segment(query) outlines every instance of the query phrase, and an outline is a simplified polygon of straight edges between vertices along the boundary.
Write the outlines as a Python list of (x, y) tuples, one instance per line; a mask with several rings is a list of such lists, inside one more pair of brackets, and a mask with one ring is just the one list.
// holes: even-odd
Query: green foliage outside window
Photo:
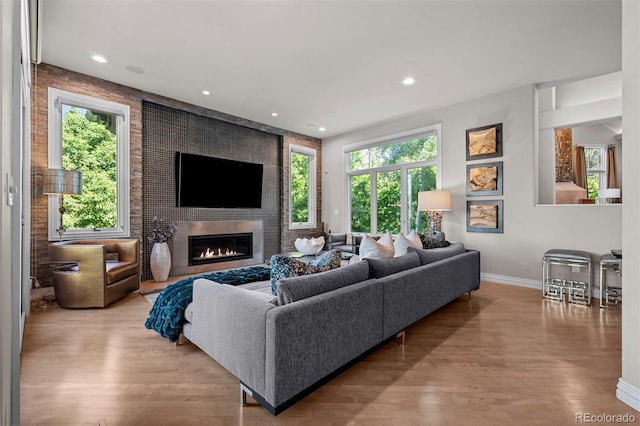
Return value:
[(292, 209), (291, 207), (292, 222), (297, 223), (305, 223), (309, 221), (309, 163), (310, 159), (308, 155), (292, 152), (291, 155), (291, 201)]
[(68, 229), (105, 228), (115, 228), (117, 223), (116, 180), (117, 176), (116, 165), (116, 146), (115, 121), (113, 116), (92, 113), (91, 111), (71, 108), (64, 113), (62, 135), (63, 142), (62, 153), (62, 169), (80, 171), (83, 175), (83, 195), (65, 197), (64, 227)]
[(369, 232), (371, 228), (371, 194), (370, 190), (371, 186), (370, 179), (370, 174), (351, 176), (351, 203), (352, 217), (351, 228), (352, 232)]
[[(395, 234), (401, 231), (401, 180), (400, 165), (430, 161), (437, 159), (437, 135), (430, 136), (349, 152), (349, 167), (351, 171), (357, 171), (380, 167), (391, 166), (393, 170), (377, 171), (376, 175), (377, 209), (377, 232), (390, 231)], [(418, 211), (418, 192), (436, 189), (436, 166), (431, 166), (409, 168), (407, 175), (407, 217), (408, 229), (427, 230), (426, 213)], [(351, 232), (371, 232), (371, 173), (351, 177)]]

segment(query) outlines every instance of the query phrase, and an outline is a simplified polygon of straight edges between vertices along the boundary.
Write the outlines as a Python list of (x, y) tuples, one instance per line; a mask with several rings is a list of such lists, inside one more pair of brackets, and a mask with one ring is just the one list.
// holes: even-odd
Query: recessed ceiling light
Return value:
[(105, 63), (108, 61), (103, 56), (99, 55), (94, 55), (90, 57), (95, 61), (101, 63)]
[(210, 92), (208, 90), (204, 90), (203, 89), (202, 94), (206, 96), (210, 95)]
[(402, 83), (405, 85), (411, 85), (415, 83), (415, 78), (411, 77), (406, 77), (403, 81)]
[(137, 74), (141, 74), (144, 72), (140, 67), (136, 66), (129, 65), (124, 68), (130, 72)]
[(278, 115), (278, 113), (276, 112), (272, 112), (272, 114), (270, 114), (274, 117), (277, 117)]
[(324, 127), (320, 127), (317, 129), (321, 132), (327, 131), (326, 130), (326, 128)]

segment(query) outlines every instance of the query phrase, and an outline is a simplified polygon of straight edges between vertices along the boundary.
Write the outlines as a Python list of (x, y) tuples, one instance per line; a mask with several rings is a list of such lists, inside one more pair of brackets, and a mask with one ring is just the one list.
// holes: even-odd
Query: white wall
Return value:
[[(391, 122), (352, 133), (323, 140), (324, 171), (323, 176), (323, 218), (333, 232), (345, 231), (348, 220), (345, 216), (346, 181), (343, 160), (343, 146), (440, 122), (442, 126), (443, 188), (452, 192), (452, 211), (444, 213), (443, 228), (449, 241), (462, 241), (467, 247), (481, 250), (483, 277), (496, 281), (539, 287), (541, 279), (541, 260), (545, 251), (552, 248), (581, 249), (592, 253), (594, 259), (612, 249), (621, 247), (621, 205), (571, 206), (535, 206), (534, 162), (534, 87), (531, 85)], [(493, 199), (493, 197), (466, 197), (465, 129), (503, 122), (503, 157), (485, 161), (504, 161), (504, 196), (495, 198), (504, 199), (504, 234), (466, 233), (466, 199)]]
[(640, 123), (638, 119), (640, 112), (640, 3), (636, 1), (623, 1), (622, 39), (623, 89), (623, 134), (626, 142), (623, 160), (623, 181), (624, 185), (623, 220), (624, 233), (622, 238), (623, 258), (623, 270), (622, 343), (622, 375), (617, 387), (617, 397), (640, 412), (640, 326), (640, 286), (638, 280), (640, 273), (640, 211), (640, 169), (637, 164), (640, 157)]

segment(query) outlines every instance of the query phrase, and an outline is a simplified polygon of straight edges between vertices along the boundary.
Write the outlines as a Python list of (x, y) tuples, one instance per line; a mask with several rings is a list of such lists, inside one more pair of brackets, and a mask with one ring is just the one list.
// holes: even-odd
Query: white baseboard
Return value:
[[(542, 291), (542, 281), (538, 280), (527, 279), (486, 273), (481, 273), (481, 280), (483, 280), (503, 284), (505, 284), (535, 289)], [(599, 289), (596, 284), (592, 284), (592, 291), (591, 289), (592, 298), (599, 298)]]
[(535, 289), (542, 290), (542, 282), (538, 280), (534, 280), (493, 274), (485, 273), (481, 273), (481, 280), (483, 280), (497, 283), (506, 284), (524, 287)]
[(640, 412), (640, 390), (636, 387), (631, 385), (620, 378), (617, 385), (616, 393), (616, 397), (620, 400), (634, 409)]

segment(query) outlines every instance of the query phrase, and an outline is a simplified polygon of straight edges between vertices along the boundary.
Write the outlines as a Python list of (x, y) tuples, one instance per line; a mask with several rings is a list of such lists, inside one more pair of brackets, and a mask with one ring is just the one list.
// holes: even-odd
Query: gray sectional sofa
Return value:
[(184, 335), (239, 379), (242, 399), (248, 394), (275, 415), (287, 408), (374, 350), (394, 339), (399, 332), (467, 292), (480, 289), (480, 252), (466, 249), (461, 244), (439, 249), (410, 249), (406, 255), (391, 259), (367, 259), (336, 269), (316, 274), (282, 279), (278, 283), (278, 298), (263, 289), (270, 283), (236, 286), (223, 285), (203, 279), (194, 281), (192, 304), (187, 308)]

